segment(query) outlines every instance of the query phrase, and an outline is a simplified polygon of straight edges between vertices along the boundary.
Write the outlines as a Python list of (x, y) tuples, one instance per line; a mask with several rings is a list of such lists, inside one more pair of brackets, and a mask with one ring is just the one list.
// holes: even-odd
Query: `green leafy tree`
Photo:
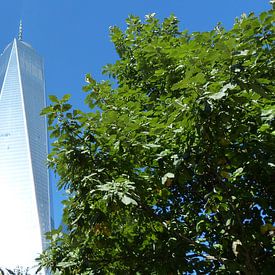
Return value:
[(274, 236), (275, 116), (274, 9), (258, 15), (242, 15), (228, 32), (220, 24), (212, 31), (191, 33), (179, 31), (177, 18), (172, 16), (160, 22), (152, 15), (148, 15), (143, 23), (138, 17), (130, 16), (127, 20), (127, 29), (123, 31), (116, 27), (111, 28), (111, 37), (120, 59), (114, 64), (106, 66), (103, 71), (118, 82), (114, 89), (108, 81), (98, 83), (88, 74), (86, 78), (88, 84), (84, 89), (87, 93), (86, 102), (92, 110), (86, 113), (71, 109), (68, 94), (60, 100), (51, 95), (52, 104), (43, 110), (48, 117), (52, 138), (56, 139), (48, 160), (49, 166), (60, 176), (59, 187), (67, 190), (63, 220), (69, 229), (67, 234), (58, 229), (49, 234), (50, 246), (40, 257), (40, 265), (49, 268), (58, 274), (181, 274), (195, 271), (199, 273), (246, 274), (271, 274), (274, 269)]

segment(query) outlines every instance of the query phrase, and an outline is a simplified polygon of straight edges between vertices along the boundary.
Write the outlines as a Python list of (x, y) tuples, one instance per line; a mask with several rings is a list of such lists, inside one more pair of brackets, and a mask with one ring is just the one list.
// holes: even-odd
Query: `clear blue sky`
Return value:
[[(115, 25), (125, 28), (125, 20), (129, 14), (139, 15), (142, 19), (147, 14), (155, 12), (158, 18), (163, 19), (172, 13), (177, 16), (181, 23), (181, 29), (187, 29), (191, 32), (211, 30), (219, 21), (228, 29), (232, 27), (235, 18), (243, 13), (255, 12), (257, 14), (270, 8), (269, 0), (198, 0), (194, 1), (188, 0), (81, 0), (1, 0), (0, 33), (0, 52), (17, 35), (20, 17), (23, 21), (24, 29), (23, 40), (30, 44), (44, 57), (47, 95), (54, 94), (60, 97), (67, 93), (72, 94), (72, 104), (79, 108), (84, 108), (81, 87), (85, 84), (84, 79), (85, 73), (90, 73), (98, 80), (102, 79), (101, 70), (105, 64), (114, 62), (117, 58), (114, 48), (109, 38), (109, 27)], [(56, 225), (59, 225), (62, 211), (61, 200), (61, 192), (57, 192), (55, 179), (51, 177), (54, 192), (54, 214)]]

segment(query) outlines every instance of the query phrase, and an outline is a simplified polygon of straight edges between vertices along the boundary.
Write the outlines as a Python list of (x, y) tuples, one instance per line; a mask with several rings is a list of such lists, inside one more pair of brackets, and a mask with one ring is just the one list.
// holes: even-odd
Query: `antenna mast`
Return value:
[(22, 20), (20, 20), (19, 28), (18, 39), (20, 41), (22, 41), (23, 33), (23, 29)]

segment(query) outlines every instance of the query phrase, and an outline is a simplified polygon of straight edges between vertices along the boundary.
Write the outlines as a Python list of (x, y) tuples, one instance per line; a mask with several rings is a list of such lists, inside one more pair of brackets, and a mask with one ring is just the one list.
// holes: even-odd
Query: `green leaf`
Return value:
[(48, 106), (48, 107), (43, 108), (40, 114), (41, 115), (46, 115), (52, 112), (53, 109), (52, 106)]
[(228, 95), (227, 91), (230, 90), (232, 90), (237, 86), (230, 83), (229, 83), (227, 84), (217, 93), (209, 95), (208, 97), (214, 100), (218, 100)]
[(68, 101), (71, 97), (71, 94), (65, 94), (62, 99), (62, 102)]
[(49, 95), (49, 99), (54, 103), (59, 103), (59, 102), (58, 98), (54, 95)]
[(165, 174), (162, 178), (162, 183), (163, 185), (168, 181), (166, 180), (171, 180), (175, 178), (175, 175), (173, 173), (169, 172)]
[(58, 267), (65, 268), (77, 265), (77, 263), (70, 261), (66, 262), (61, 262), (57, 264)]
[(196, 225), (196, 232), (200, 232), (201, 230), (201, 225), (206, 221), (204, 220), (200, 220)]
[(72, 105), (70, 104), (63, 104), (62, 107), (62, 111), (65, 112), (71, 109)]
[(241, 166), (240, 168), (236, 169), (233, 174), (233, 177), (237, 177), (241, 176), (244, 170)]
[(137, 202), (133, 199), (126, 195), (123, 196), (121, 201), (126, 205), (133, 204), (133, 205), (137, 205)]
[(263, 123), (259, 129), (260, 132), (264, 132), (270, 129), (270, 125), (265, 123), (264, 125)]
[(225, 226), (226, 225), (227, 226), (231, 225), (231, 219), (227, 219)]

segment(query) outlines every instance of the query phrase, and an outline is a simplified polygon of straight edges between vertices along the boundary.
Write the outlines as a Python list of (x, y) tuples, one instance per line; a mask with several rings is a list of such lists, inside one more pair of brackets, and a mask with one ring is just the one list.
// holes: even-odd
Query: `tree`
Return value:
[(49, 166), (60, 176), (59, 187), (67, 190), (63, 220), (68, 227), (68, 234), (62, 233), (61, 227), (49, 234), (50, 246), (40, 257), (40, 265), (63, 274), (179, 274), (191, 272), (232, 274), (238, 272), (242, 274), (270, 274), (274, 269), (274, 228), (275, 122), (274, 13), (272, 9), (257, 16), (251, 14), (237, 19), (232, 29), (227, 31), (219, 24), (213, 31), (191, 33), (179, 31), (177, 17), (171, 16), (161, 23), (152, 15), (148, 15), (144, 23), (137, 17), (131, 16), (127, 19), (127, 28), (124, 32), (115, 26), (111, 30), (111, 37), (120, 59), (114, 64), (105, 66), (104, 73), (118, 81), (114, 88), (108, 81), (96, 82), (90, 74), (86, 76), (87, 86), (83, 88), (87, 93), (86, 102), (92, 110), (87, 113), (71, 109), (68, 94), (60, 100), (51, 95), (52, 104), (43, 110), (48, 117), (52, 137), (56, 139), (48, 159)]

